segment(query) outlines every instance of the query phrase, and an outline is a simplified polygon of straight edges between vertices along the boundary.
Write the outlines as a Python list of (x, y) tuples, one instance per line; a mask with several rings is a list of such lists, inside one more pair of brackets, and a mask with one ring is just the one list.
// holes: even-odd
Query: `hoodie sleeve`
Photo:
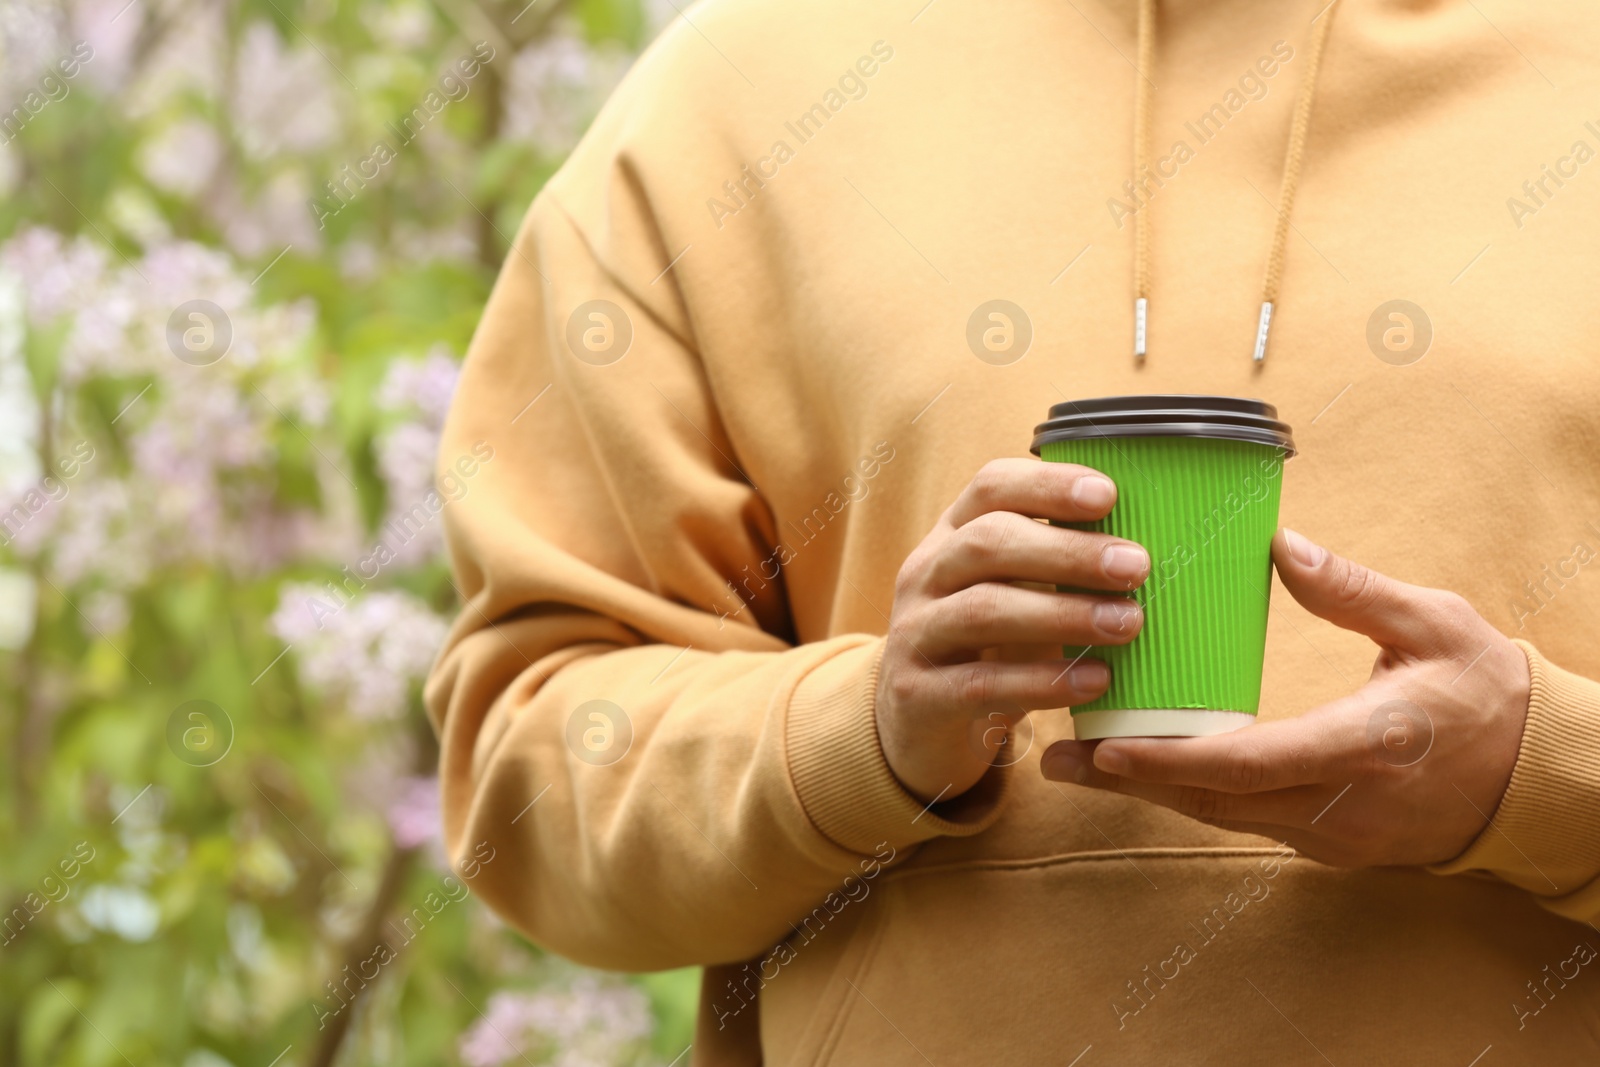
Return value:
[(582, 227), (547, 188), (529, 210), (468, 353), (442, 442), (439, 473), (453, 573), (465, 604), (428, 683), (426, 700), (440, 739), (446, 845), (476, 894), (537, 943), (589, 965), (638, 970), (746, 959), (788, 936), (790, 918), (812, 909), (865, 861), (884, 860), (934, 835), (975, 834), (997, 815), (1004, 777), (998, 769), (967, 794), (928, 811), (896, 781), (879, 748), (872, 708), (881, 638), (859, 633), (795, 646), (781, 579), (751, 591), (746, 576), (773, 552), (775, 522), (726, 434), (694, 348), (690, 323), (716, 313), (688, 307), (674, 285), (667, 250), (627, 161), (574, 159), (563, 179), (604, 184), (604, 216)]
[(1519, 640), (1530, 665), (1531, 694), (1524, 734), (1510, 783), (1488, 826), (1461, 856), (1429, 869), (1441, 874), (1484, 871), (1532, 893), (1544, 907), (1571, 920), (1592, 924), (1600, 918), (1600, 764), (1600, 683), (1552, 665), (1534, 646)]

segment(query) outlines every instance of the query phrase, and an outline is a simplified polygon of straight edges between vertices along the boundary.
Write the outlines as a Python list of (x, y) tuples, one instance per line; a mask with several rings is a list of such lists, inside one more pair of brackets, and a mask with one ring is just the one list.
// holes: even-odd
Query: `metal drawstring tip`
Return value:
[(1264, 361), (1268, 340), (1271, 320), (1274, 306), (1272, 302), (1268, 301), (1262, 303), (1253, 357), (1253, 361), (1259, 363)]
[(1147, 314), (1148, 302), (1146, 298), (1136, 298), (1135, 311), (1135, 334), (1134, 353), (1137, 358), (1142, 359), (1146, 356)]

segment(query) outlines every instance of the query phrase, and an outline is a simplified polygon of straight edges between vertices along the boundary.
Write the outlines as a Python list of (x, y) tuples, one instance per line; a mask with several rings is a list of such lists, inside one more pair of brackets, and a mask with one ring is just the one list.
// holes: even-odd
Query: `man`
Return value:
[[(487, 901), (543, 946), (591, 965), (632, 970), (706, 964), (696, 1063), (1584, 1063), (1600, 1051), (1600, 825), (1600, 483), (1595, 279), (1600, 210), (1591, 188), (1600, 14), (1584, 4), (1198, 2), (804, 4), (712, 0), (690, 9), (645, 56), (527, 216), (470, 353), (440, 462), (493, 445), (448, 527), (467, 604), (429, 687), (441, 734), (447, 835), (456, 855), (489, 841), (501, 857), (475, 881)], [(1058, 400), (1176, 391), (1264, 397), (1293, 425), (1300, 454), (1285, 465), (1276, 572), (1260, 724), (1218, 738), (1074, 742), (1068, 709), (1102, 690), (1103, 667), (1062, 661), (1060, 646), (1135, 641), (1141, 621), (1113, 601), (1151, 568), (1139, 546), (1038, 522), (1103, 516), (1117, 491), (1090, 470), (1025, 458), (1033, 427)], [(1253, 359), (1262, 295), (1274, 305), (1265, 359)], [(1148, 351), (1133, 354), (1137, 297)]]

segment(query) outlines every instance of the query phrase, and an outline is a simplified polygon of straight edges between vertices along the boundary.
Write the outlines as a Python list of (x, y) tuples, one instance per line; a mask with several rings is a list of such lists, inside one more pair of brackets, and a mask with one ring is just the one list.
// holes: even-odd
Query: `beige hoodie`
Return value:
[[(1134, 0), (709, 1), (689, 8), (637, 65), (576, 152), (531, 207), (472, 347), (441, 455), (461, 498), (447, 509), (454, 566), (467, 602), (427, 693), (442, 739), (448, 843), (458, 857), (497, 850), (473, 884), (506, 918), (552, 952), (619, 970), (709, 964), (696, 1063), (1286, 1063), (1567, 1064), (1600, 1059), (1600, 711), (1600, 310), (1592, 296), (1600, 274), (1600, 8), (1573, 0), (1341, 0), (1326, 47), (1267, 361), (1250, 361), (1290, 119), (1319, 0), (1167, 0), (1161, 5), (1151, 125), (1153, 178), (1133, 175)], [(984, 461), (1023, 454), (1051, 402), (1130, 392), (1209, 392), (1266, 397), (1293, 426), (1301, 455), (1286, 465), (1282, 522), (1397, 579), (1458, 591), (1503, 632), (1530, 642), (1534, 689), (1521, 755), (1492, 827), (1443, 869), (1332, 870), (1266, 840), (1211, 829), (1140, 801), (1042, 780), (1037, 754), (1072, 728), (1066, 711), (1036, 713), (997, 768), (968, 794), (925, 810), (890, 774), (874, 734), (875, 668), (898, 566)], [(1307, 614), (1279, 589), (1272, 603), (1262, 717), (1290, 717), (1362, 684), (1374, 647)], [(1138, 211), (1151, 219), (1150, 355), (1133, 360), (1133, 228)], [(997, 354), (970, 327), (994, 299), (1020, 308), (1027, 328)]]

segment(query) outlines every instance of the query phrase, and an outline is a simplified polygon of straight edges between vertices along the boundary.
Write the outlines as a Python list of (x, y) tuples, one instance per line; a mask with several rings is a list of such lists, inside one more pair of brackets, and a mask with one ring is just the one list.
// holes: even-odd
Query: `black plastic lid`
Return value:
[(1036, 427), (1031, 452), (1038, 454), (1043, 443), (1099, 438), (1179, 436), (1243, 441), (1282, 448), (1285, 460), (1296, 453), (1290, 427), (1278, 419), (1275, 405), (1258, 399), (1211, 395), (1159, 394), (1109, 397), (1062, 402), (1051, 406), (1048, 420)]

